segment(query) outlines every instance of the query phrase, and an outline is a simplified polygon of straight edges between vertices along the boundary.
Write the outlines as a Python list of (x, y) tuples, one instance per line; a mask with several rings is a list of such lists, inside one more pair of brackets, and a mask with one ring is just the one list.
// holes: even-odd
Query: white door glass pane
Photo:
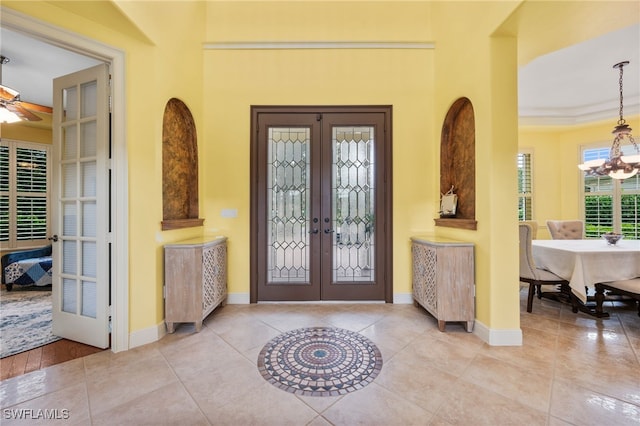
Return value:
[(90, 122), (86, 122), (81, 124), (81, 157), (92, 157), (96, 155), (96, 124), (95, 120)]
[(63, 291), (62, 304), (62, 311), (72, 313), (77, 313), (77, 299), (76, 284), (76, 280), (72, 279), (68, 279), (64, 278), (62, 287)]
[(77, 193), (77, 167), (75, 163), (73, 164), (66, 164), (62, 166), (62, 172), (63, 176), (62, 187), (63, 198), (68, 198), (75, 197)]
[(64, 113), (62, 116), (62, 120), (65, 121), (73, 120), (77, 119), (78, 108), (77, 101), (77, 90), (75, 86), (63, 89), (63, 103)]
[(97, 298), (96, 289), (96, 283), (89, 281), (82, 281), (82, 306), (81, 315), (86, 316), (93, 318), (96, 318), (96, 302)]
[(96, 100), (97, 94), (97, 82), (95, 81), (94, 81), (83, 84), (81, 87), (81, 92), (82, 100), (81, 98), (82, 112), (81, 117), (83, 118), (97, 115), (96, 114), (96, 108), (97, 104)]
[(94, 197), (96, 194), (96, 161), (82, 163), (82, 197)]
[(71, 202), (69, 203), (63, 203), (63, 236), (77, 236), (77, 221), (76, 202)]
[(76, 125), (71, 125), (62, 129), (63, 135), (63, 142), (62, 155), (64, 160), (76, 159), (77, 155), (77, 138)]
[(85, 237), (96, 237), (96, 203), (92, 201), (93, 202), (86, 202), (82, 204), (83, 208), (82, 231), (82, 235)]
[(73, 275), (77, 275), (78, 273), (76, 254), (76, 241), (63, 241), (63, 273)]
[(310, 279), (309, 260), (309, 235), (307, 227), (310, 211), (310, 128), (269, 128), (268, 162), (267, 173), (267, 209), (268, 213), (267, 224), (268, 229), (267, 282), (307, 283)]
[(86, 241), (82, 243), (82, 275), (88, 277), (96, 277), (96, 242), (86, 242)]

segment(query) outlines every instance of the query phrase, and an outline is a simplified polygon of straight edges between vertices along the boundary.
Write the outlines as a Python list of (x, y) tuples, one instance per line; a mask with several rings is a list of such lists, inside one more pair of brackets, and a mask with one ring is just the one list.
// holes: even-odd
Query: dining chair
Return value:
[(602, 307), (605, 300), (605, 290), (609, 291), (617, 295), (624, 295), (638, 302), (638, 316), (640, 316), (640, 277), (633, 279), (599, 283), (595, 284), (596, 316), (599, 317), (608, 316), (608, 314), (604, 313)]
[(546, 223), (552, 239), (584, 239), (584, 222), (581, 220), (548, 220)]
[[(519, 223), (519, 256), (520, 282), (524, 282), (529, 284), (527, 304), (527, 312), (532, 313), (533, 295), (537, 292), (538, 298), (544, 297), (559, 301), (570, 302), (570, 293), (569, 282), (550, 272), (536, 267), (534, 261), (532, 253), (532, 244), (533, 228), (530, 223)], [(542, 291), (542, 285), (548, 286), (552, 286), (557, 290), (553, 291)], [(558, 291), (558, 285), (561, 285)]]
[(531, 220), (521, 220), (523, 221), (519, 221), (519, 223), (525, 223), (531, 225), (532, 229), (532, 239), (537, 239), (538, 224), (537, 221)]

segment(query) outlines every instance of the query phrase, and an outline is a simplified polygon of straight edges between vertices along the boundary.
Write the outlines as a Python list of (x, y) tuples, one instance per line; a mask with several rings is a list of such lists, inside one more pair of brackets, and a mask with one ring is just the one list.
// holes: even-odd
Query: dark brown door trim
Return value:
[(384, 229), (378, 230), (384, 233), (384, 242), (381, 248), (384, 254), (378, 258), (383, 263), (384, 276), (379, 277), (384, 283), (384, 299), (388, 304), (393, 302), (393, 272), (392, 193), (392, 106), (381, 106), (251, 106), (251, 115), (250, 198), (250, 303), (258, 302), (259, 256), (258, 232), (265, 225), (260, 223), (262, 216), (258, 209), (260, 197), (264, 197), (263, 191), (258, 185), (259, 174), (258, 153), (260, 148), (259, 127), (259, 118), (261, 114), (327, 114), (380, 113), (384, 114), (384, 139), (383, 143), (384, 167), (380, 172), (383, 176), (383, 187), (382, 196), (376, 202), (381, 204), (384, 211)]

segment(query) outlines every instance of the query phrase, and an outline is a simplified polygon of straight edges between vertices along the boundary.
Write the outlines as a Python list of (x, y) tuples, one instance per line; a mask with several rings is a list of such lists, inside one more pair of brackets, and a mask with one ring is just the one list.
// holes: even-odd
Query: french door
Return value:
[(108, 263), (109, 203), (109, 170), (108, 66), (104, 64), (55, 79), (53, 83), (54, 91), (53, 135), (54, 143), (54, 186), (55, 191), (52, 213), (54, 274), (52, 290), (53, 302), (53, 334), (72, 340), (102, 348), (109, 347), (109, 267)]
[(340, 300), (391, 300), (391, 208), (390, 107), (280, 107), (253, 107), (252, 112), (252, 180), (251, 301)]

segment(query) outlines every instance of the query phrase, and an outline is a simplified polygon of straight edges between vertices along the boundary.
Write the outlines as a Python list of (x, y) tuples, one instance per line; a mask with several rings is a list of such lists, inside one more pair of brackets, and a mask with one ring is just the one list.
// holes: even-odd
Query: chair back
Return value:
[(529, 220), (524, 220), (519, 222), (520, 223), (525, 223), (531, 225), (532, 229), (532, 239), (537, 239), (538, 224), (537, 221)]
[(547, 220), (547, 227), (551, 235), (552, 239), (583, 239), (584, 233), (584, 223), (580, 220)]
[(533, 229), (532, 224), (520, 222), (519, 227), (519, 262), (520, 278), (533, 279), (537, 278), (535, 271), (536, 269), (532, 254), (532, 241)]

